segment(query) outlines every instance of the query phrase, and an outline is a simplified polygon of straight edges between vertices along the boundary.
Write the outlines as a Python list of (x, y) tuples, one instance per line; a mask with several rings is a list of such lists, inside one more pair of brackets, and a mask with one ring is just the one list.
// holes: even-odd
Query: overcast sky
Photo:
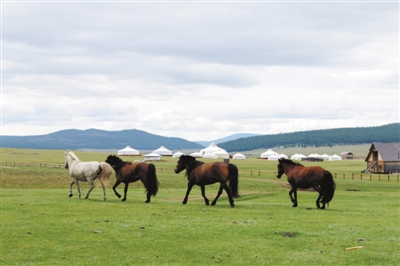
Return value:
[(76, 1), (22, 2), (2, 1), (2, 130), (1, 135), (42, 135), (65, 129), (87, 129), (92, 128), (115, 131), (126, 129), (137, 129), (164, 136), (179, 137), (189, 140), (212, 140), (236, 133), (270, 134), (328, 128), (375, 126), (399, 121), (399, 1), (376, 2), (338, 1), (314, 2), (235, 2), (187, 1), (161, 2), (131, 1), (116, 2)]

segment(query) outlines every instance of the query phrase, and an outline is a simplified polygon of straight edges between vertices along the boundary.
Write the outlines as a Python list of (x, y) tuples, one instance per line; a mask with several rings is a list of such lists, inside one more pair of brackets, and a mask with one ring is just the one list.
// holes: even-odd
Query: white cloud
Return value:
[(165, 136), (182, 137), (191, 140), (210, 140), (241, 132), (268, 134), (325, 128), (371, 126), (399, 121), (399, 14), (398, 3), (276, 3), (272, 2), (254, 3), (110, 3), (91, 2), (15, 3), (3, 3), (2, 116), (2, 135), (21, 135), (44, 134), (68, 128), (118, 130), (134, 128)]

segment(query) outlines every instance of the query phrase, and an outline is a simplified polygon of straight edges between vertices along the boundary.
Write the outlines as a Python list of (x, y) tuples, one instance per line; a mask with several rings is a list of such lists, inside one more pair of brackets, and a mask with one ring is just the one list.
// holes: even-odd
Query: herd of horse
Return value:
[[(72, 191), (72, 187), (76, 182), (78, 193), (78, 197), (81, 198), (79, 181), (88, 182), (90, 186), (85, 198), (89, 197), (90, 193), (97, 184), (101, 184), (105, 202), (106, 198), (106, 189), (113, 171), (115, 171), (116, 181), (113, 187), (113, 191), (118, 198), (122, 196), (115, 190), (120, 183), (125, 183), (123, 201), (126, 201), (127, 192), (129, 183), (135, 182), (140, 180), (143, 184), (146, 190), (146, 203), (150, 202), (152, 196), (156, 196), (158, 191), (159, 183), (156, 173), (156, 168), (154, 164), (141, 162), (136, 164), (130, 162), (126, 162), (114, 155), (109, 155), (104, 162), (82, 162), (72, 151), (64, 152), (65, 162), (65, 168), (69, 170), (72, 181), (70, 184), (70, 192), (69, 197), (73, 196)], [(240, 198), (238, 186), (239, 182), (238, 168), (234, 164), (222, 162), (214, 162), (206, 163), (196, 160), (196, 158), (188, 155), (181, 155), (174, 170), (177, 175), (185, 169), (188, 182), (187, 191), (182, 203), (186, 205), (191, 190), (194, 185), (200, 186), (202, 195), (206, 205), (209, 205), (209, 200), (205, 194), (205, 186), (216, 183), (221, 183), (217, 195), (210, 205), (215, 205), (223, 190), (227, 193), (230, 206), (234, 207), (234, 198)], [(301, 164), (288, 159), (278, 159), (278, 164), (277, 179), (285, 174), (291, 187), (289, 195), (294, 207), (298, 207), (297, 194), (297, 188), (305, 189), (312, 188), (319, 193), (316, 203), (317, 209), (325, 209), (325, 207), (333, 198), (336, 186), (331, 173), (323, 168), (318, 166), (305, 167)]]

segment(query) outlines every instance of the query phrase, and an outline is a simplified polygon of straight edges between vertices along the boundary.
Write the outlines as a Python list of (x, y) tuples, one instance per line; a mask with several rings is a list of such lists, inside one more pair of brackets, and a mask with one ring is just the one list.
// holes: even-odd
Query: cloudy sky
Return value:
[(86, 129), (93, 128), (107, 130), (137, 129), (164, 136), (180, 137), (190, 140), (211, 140), (237, 133), (269, 134), (329, 128), (376, 126), (399, 121), (399, 2), (293, 1), (222, 2), (204, 1), (123, 1), (119, 2), (73, 1), (24, 2), (2, 1), (2, 51), (2, 116), (1, 135), (41, 135), (65, 129)]

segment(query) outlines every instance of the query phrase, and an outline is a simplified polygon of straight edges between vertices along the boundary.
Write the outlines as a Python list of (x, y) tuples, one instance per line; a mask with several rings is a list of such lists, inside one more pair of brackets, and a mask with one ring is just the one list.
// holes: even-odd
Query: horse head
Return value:
[(109, 155), (105, 161), (107, 163), (112, 167), (113, 167), (121, 163), (123, 161), (120, 158), (114, 155)]
[(179, 173), (183, 170), (186, 169), (187, 165), (191, 162), (195, 160), (196, 160), (196, 158), (189, 155), (181, 155), (174, 170), (174, 172), (178, 174)]
[(65, 165), (65, 169), (69, 169), (68, 158), (69, 154), (66, 152), (64, 152)]
[(278, 163), (279, 162), (277, 167), (278, 169), (276, 177), (280, 179), (283, 174), (285, 173), (284, 170), (283, 165), (282, 163), (283, 159), (278, 159)]

